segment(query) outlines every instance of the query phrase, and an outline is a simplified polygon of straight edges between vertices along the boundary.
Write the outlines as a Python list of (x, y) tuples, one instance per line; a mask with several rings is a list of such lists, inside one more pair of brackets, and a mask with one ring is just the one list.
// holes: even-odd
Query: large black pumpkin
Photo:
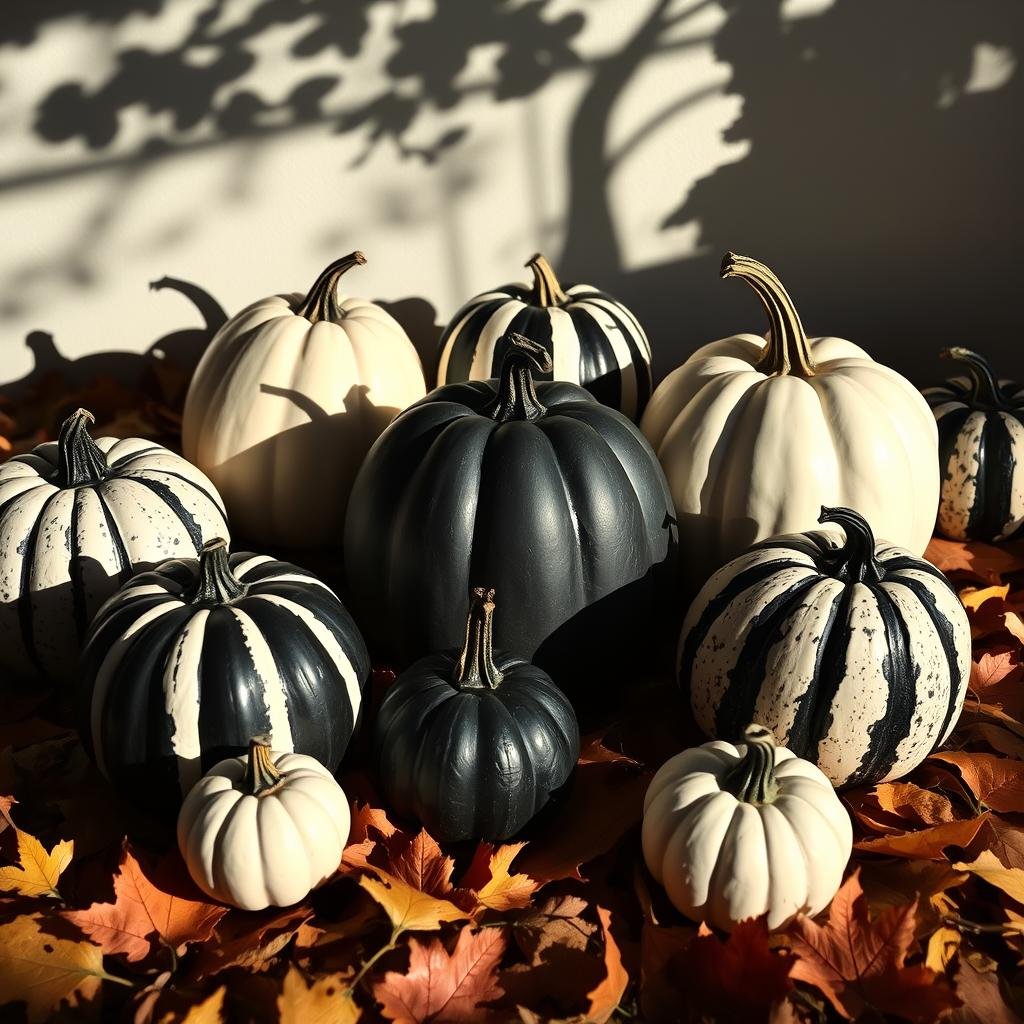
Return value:
[(1011, 381), (998, 381), (985, 358), (962, 347), (944, 350), (941, 355), (963, 364), (966, 373), (939, 386), (923, 390), (937, 420), (942, 478), (937, 524), (940, 533), (955, 540), (1003, 541), (1017, 535), (1024, 524), (1024, 385)]
[(417, 817), (433, 835), (448, 842), (474, 838), (498, 842), (518, 833), (568, 779), (579, 755), (579, 731), (571, 704), (545, 673), (520, 657), (493, 650), (494, 590), (475, 589), (472, 595), (463, 650), (426, 656), (401, 674), (386, 695), (376, 718), (374, 748), (378, 778), (387, 801), (398, 813)]
[[(499, 379), (442, 386), (398, 416), (372, 447), (354, 485), (345, 527), (345, 564), (358, 620), (379, 652), (403, 665), (429, 652), (457, 647), (464, 631), (463, 601), (472, 579), (489, 579), (515, 613), (499, 619), (495, 643), (533, 659), (565, 687), (562, 674), (570, 653), (574, 665), (612, 660), (609, 655), (628, 651), (634, 659), (649, 646), (660, 593), (673, 576), (677, 542), (671, 495), (655, 454), (636, 426), (577, 386), (563, 382), (535, 382), (531, 373), (551, 367), (546, 351), (529, 340), (513, 334)], [(595, 636), (620, 638), (611, 647), (594, 643)]]
[(128, 795), (158, 805), (175, 807), (204, 772), (219, 760), (244, 753), (252, 735), (269, 734), (275, 749), (313, 755), (332, 771), (338, 767), (353, 731), (370, 668), (366, 647), (352, 619), (333, 592), (317, 578), (293, 565), (250, 553), (227, 554), (226, 542), (216, 539), (205, 545), (198, 560), (172, 560), (132, 579), (101, 610), (93, 624), (83, 656), (82, 733), (103, 774)]

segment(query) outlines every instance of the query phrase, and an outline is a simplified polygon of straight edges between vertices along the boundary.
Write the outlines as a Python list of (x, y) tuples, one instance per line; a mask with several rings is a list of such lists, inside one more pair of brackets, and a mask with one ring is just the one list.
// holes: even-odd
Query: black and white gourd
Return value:
[(943, 351), (940, 355), (963, 364), (966, 373), (923, 391), (938, 424), (941, 482), (937, 527), (942, 534), (954, 540), (1002, 541), (1017, 535), (1024, 523), (1024, 384), (997, 380), (987, 360), (968, 349), (956, 347)]
[(243, 754), (252, 735), (266, 734), (276, 751), (310, 754), (332, 771), (338, 767), (353, 732), (371, 665), (362, 637), (343, 605), (328, 587), (309, 572), (261, 554), (229, 553), (223, 539), (207, 543), (198, 560), (173, 560), (134, 578), (102, 608), (92, 627), (83, 656), (82, 733), (103, 775), (128, 795), (151, 804), (176, 807), (205, 771), (222, 759)]
[(831, 530), (781, 536), (759, 543), (718, 571), (703, 588), (687, 613), (679, 645), (679, 681), (688, 693), (697, 723), (707, 735), (729, 741), (739, 740), (748, 721), (759, 721), (796, 755), (816, 763), (835, 786), (900, 778), (920, 763), (953, 730), (966, 693), (971, 663), (971, 634), (965, 610), (940, 570), (902, 549), (875, 542), (869, 524), (852, 509), (823, 509), (819, 522), (842, 526), (844, 540)]
[(459, 651), (427, 655), (401, 674), (384, 698), (375, 723), (374, 750), (378, 778), (389, 805), (399, 813), (418, 818), (436, 838), (450, 842), (475, 838), (500, 842), (518, 833), (569, 779), (579, 754), (579, 730), (571, 703), (546, 674), (527, 660), (493, 648), (494, 590), (476, 588), (471, 596), (464, 647)]
[(638, 421), (652, 392), (651, 350), (647, 337), (633, 313), (614, 298), (588, 284), (577, 284), (562, 288), (545, 256), (537, 254), (526, 264), (533, 271), (533, 284), (512, 283), (474, 297), (457, 312), (442, 335), (438, 385), (498, 377), (507, 347), (507, 332), (521, 333), (542, 345), (551, 357), (552, 369), (544, 378), (580, 384), (599, 400)]
[(136, 438), (91, 437), (88, 431), (93, 415), (80, 408), (63, 422), (57, 441), (45, 443), (0, 465), (0, 662), (4, 669), (24, 677), (42, 676), (65, 682), (72, 680), (88, 626), (99, 607), (132, 575), (172, 557), (194, 555), (208, 538), (227, 535), (222, 501), (211, 482), (190, 463), (153, 441)]

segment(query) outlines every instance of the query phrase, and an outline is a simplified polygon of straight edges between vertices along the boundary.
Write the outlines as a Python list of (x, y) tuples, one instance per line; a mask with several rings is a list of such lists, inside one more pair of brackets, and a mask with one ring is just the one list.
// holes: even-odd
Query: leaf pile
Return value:
[[(654, 769), (678, 749), (699, 741), (671, 682), (633, 679), (613, 720), (591, 722), (571, 789), (513, 844), (440, 846), (428, 833), (388, 817), (363, 766), (366, 737), (357, 737), (341, 780), (353, 802), (352, 834), (337, 874), (299, 906), (250, 914), (213, 903), (192, 885), (176, 849), (173, 827), (119, 801), (90, 764), (71, 725), (70, 700), (55, 693), (7, 691), (0, 708), (0, 1005), (0, 1019), (126, 1020), (142, 1024), (252, 1022), (501, 1022), (939, 1020), (1003, 1024), (1024, 1011), (1024, 549), (934, 541), (927, 554), (957, 585), (972, 622), (975, 650), (969, 698), (952, 740), (906, 779), (843, 794), (855, 824), (855, 853), (842, 888), (826, 913), (770, 934), (762, 921), (747, 921), (726, 937), (679, 916), (644, 869), (638, 840), (643, 795)], [(106, 429), (174, 442), (175, 414), (156, 389), (106, 420)], [(6, 448), (18, 449), (54, 429), (1, 404), (13, 425)], [(372, 704), (393, 677), (375, 672)], [(89, 396), (73, 395), (63, 405), (89, 404)]]

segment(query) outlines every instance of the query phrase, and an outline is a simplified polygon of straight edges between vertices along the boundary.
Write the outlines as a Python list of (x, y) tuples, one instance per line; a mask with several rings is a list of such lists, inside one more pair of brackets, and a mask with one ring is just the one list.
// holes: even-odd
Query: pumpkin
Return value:
[(1024, 523), (1024, 386), (1012, 381), (998, 381), (986, 359), (976, 353), (960, 347), (944, 350), (940, 355), (963, 364), (966, 374), (923, 391), (937, 421), (939, 437), (939, 463), (942, 476), (937, 523), (940, 532), (953, 540), (1003, 541), (1016, 535)]
[(134, 578), (102, 608), (92, 627), (83, 656), (82, 732), (102, 773), (124, 793), (150, 805), (177, 807), (207, 768), (226, 757), (243, 753), (252, 735), (268, 734), (276, 750), (311, 755), (332, 770), (338, 767), (354, 729), (370, 667), (365, 645), (352, 619), (332, 591), (311, 573), (264, 555), (237, 552), (229, 556), (224, 540), (216, 539), (205, 545), (198, 560), (173, 560)]
[(446, 842), (474, 838), (500, 842), (519, 832), (569, 779), (579, 754), (579, 730), (571, 704), (545, 673), (519, 656), (493, 649), (494, 589), (477, 588), (472, 592), (462, 652), (428, 655), (401, 674), (386, 694), (377, 715), (374, 736), (374, 755), (378, 779), (388, 804), (400, 814), (416, 817), (433, 836)]
[(188, 462), (153, 441), (135, 438), (91, 437), (88, 428), (94, 417), (81, 408), (63, 421), (57, 441), (40, 444), (30, 453), (17, 456), (0, 466), (0, 663), (7, 670), (23, 677), (43, 676), (66, 683), (75, 677), (78, 657), (89, 623), (102, 603), (130, 576), (175, 555), (194, 554), (209, 537), (227, 534), (222, 502), (212, 483)]
[(422, 368), (412, 343), (398, 322), (381, 307), (364, 299), (339, 297), (339, 279), (347, 271), (366, 262), (362, 253), (355, 252), (327, 266), (307, 294), (274, 295), (251, 304), (222, 325), (201, 360), (187, 394), (183, 422), (183, 451), (219, 486), (236, 532), (250, 540), (296, 548), (327, 544), (340, 530), (351, 485), (368, 448), (399, 410), (426, 394)]
[(815, 915), (827, 906), (838, 889), (852, 850), (852, 826), (846, 811), (822, 771), (784, 747), (777, 747), (769, 729), (753, 724), (744, 731), (742, 744), (715, 741), (683, 751), (666, 762), (653, 778), (645, 798), (642, 832), (643, 853), (647, 866), (678, 911), (728, 932), (742, 920), (767, 915), (768, 930), (778, 929), (799, 913)]
[(757, 545), (716, 573), (701, 591), (685, 617), (680, 645), (679, 680), (689, 697), (697, 723), (707, 735), (731, 741), (739, 739), (746, 721), (759, 720), (795, 754), (816, 763), (835, 786), (900, 778), (919, 764), (953, 729), (965, 697), (971, 665), (971, 634), (966, 612), (940, 570), (887, 543), (876, 546), (869, 523), (854, 510), (823, 508), (819, 522), (839, 525), (846, 537), (829, 530), (777, 537)]
[(273, 752), (266, 736), (251, 740), (247, 757), (224, 759), (209, 770), (189, 793), (182, 806), (177, 823), (178, 846), (192, 878), (208, 896), (248, 911), (293, 905), (337, 871), (350, 830), (350, 809), (345, 793), (329, 771), (314, 758), (300, 754)]
[(746, 333), (704, 345), (660, 384), (643, 418), (642, 429), (658, 453), (670, 484), (684, 548), (691, 552), (689, 584), (699, 588), (715, 570), (759, 539), (812, 528), (821, 505), (852, 507), (868, 519), (880, 535), (920, 555), (931, 537), (938, 502), (937, 435), (934, 420), (918, 390), (893, 370), (873, 361), (860, 347), (834, 336), (808, 340), (793, 302), (776, 276), (763, 263), (727, 252), (721, 269), (722, 277), (737, 277), (752, 287), (767, 311), (770, 328), (768, 340)]
[(489, 579), (516, 613), (502, 617), (497, 628), (496, 644), (536, 661), (548, 671), (565, 656), (577, 669), (582, 655), (608, 660), (591, 642), (594, 629), (631, 636), (641, 650), (662, 588), (672, 579), (676, 546), (670, 494), (655, 455), (636, 426), (621, 414), (598, 403), (588, 391), (567, 382), (535, 382), (534, 373), (550, 370), (549, 353), (533, 342), (515, 334), (509, 338), (500, 380), (454, 384), (438, 389), (397, 417), (370, 451), (353, 488), (345, 529), (344, 559), (357, 617), (376, 649), (402, 666), (427, 653), (459, 646), (464, 633), (463, 603), (471, 577)]
[(442, 335), (438, 385), (498, 377), (507, 348), (509, 331), (528, 336), (547, 350), (553, 365), (544, 377), (582, 385), (600, 401), (638, 420), (652, 392), (651, 352), (649, 342), (638, 320), (623, 304), (589, 284), (574, 284), (563, 289), (544, 255), (536, 254), (526, 265), (533, 271), (533, 284), (508, 284), (474, 297), (457, 312)]

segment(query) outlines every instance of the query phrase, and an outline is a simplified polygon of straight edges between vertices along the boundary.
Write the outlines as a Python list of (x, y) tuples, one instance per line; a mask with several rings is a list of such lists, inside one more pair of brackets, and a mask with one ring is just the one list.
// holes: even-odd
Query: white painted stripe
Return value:
[(201, 697), (200, 670), (205, 632), (209, 609), (198, 610), (183, 626), (164, 666), (163, 689), (166, 713), (172, 725), (171, 744), (177, 759), (179, 784), (184, 797), (203, 774), (201, 761), (202, 749), (199, 726)]
[(510, 299), (495, 310), (481, 330), (474, 353), (469, 375), (469, 380), (484, 380), (492, 378), (491, 367), (498, 341), (504, 336), (510, 323), (519, 312), (525, 308), (525, 304), (515, 299)]
[(1011, 476), (1011, 489), (1009, 506), (1004, 527), (997, 539), (1006, 539), (1024, 524), (1024, 427), (1014, 414), (999, 412), (1009, 434), (1014, 463)]
[(489, 301), (490, 295), (486, 298), (478, 296), (467, 308), (465, 314), (448, 336), (439, 363), (437, 381), (437, 386), (442, 386), (446, 383), (447, 371), (451, 353), (458, 340), (459, 336), (470, 318), (475, 314), (482, 302)]
[(249, 615), (236, 605), (229, 608), (238, 621), (256, 672), (262, 684), (264, 703), (270, 725), (273, 750), (289, 752), (294, 751), (294, 743), (289, 721), (286, 693), (273, 654), (262, 633)]
[(598, 300), (591, 300), (580, 303), (596, 321), (607, 338), (613, 350), (621, 378), (620, 389), (620, 407), (630, 416), (634, 415), (637, 405), (638, 385), (636, 367), (626, 338), (608, 312), (609, 305), (614, 312), (619, 312), (612, 304)]
[(338, 668), (344, 680), (348, 694), (354, 721), (360, 706), (361, 694), (358, 677), (348, 656), (340, 645), (332, 632), (309, 611), (293, 601), (269, 594), (255, 594), (252, 599), (266, 601), (290, 612), (302, 621), (307, 628), (323, 646)]
[(569, 313), (564, 309), (553, 307), (547, 311), (551, 324), (552, 340), (551, 344), (554, 379), (579, 384), (580, 380), (580, 340)]
[(938, 522), (941, 532), (956, 539), (965, 539), (970, 514), (977, 497), (977, 482), (979, 449), (986, 416), (984, 412), (974, 412), (966, 420), (961, 428), (944, 470), (938, 513)]
[(255, 555), (236, 565), (232, 570), (237, 578), (242, 579), (246, 573), (260, 565), (275, 561), (272, 557), (264, 555)]

